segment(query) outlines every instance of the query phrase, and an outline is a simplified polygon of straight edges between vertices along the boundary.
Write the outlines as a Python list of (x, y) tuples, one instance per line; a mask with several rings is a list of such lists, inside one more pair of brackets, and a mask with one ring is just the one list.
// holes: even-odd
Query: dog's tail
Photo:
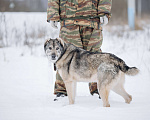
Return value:
[(127, 66), (125, 63), (122, 65), (120, 65), (121, 72), (122, 70), (125, 74), (133, 76), (137, 75), (139, 73), (139, 69), (135, 67), (131, 67)]
[(133, 76), (138, 74), (139, 73), (139, 69), (135, 67), (128, 67), (128, 68), (125, 73), (128, 75), (129, 75)]
[(139, 73), (139, 69), (135, 67), (130, 67), (127, 65), (126, 64), (123, 60), (116, 56), (112, 54), (110, 54), (110, 59), (111, 57), (112, 62), (114, 62), (116, 66), (118, 66), (121, 71), (128, 75), (133, 76), (137, 75)]

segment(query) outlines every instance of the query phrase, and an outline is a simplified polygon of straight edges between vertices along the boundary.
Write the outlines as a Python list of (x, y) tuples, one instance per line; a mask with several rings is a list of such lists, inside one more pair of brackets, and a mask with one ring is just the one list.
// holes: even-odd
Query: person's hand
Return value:
[(100, 23), (102, 26), (106, 26), (104, 25), (108, 24), (108, 17), (106, 15), (102, 17), (100, 17)]
[(57, 24), (58, 26), (58, 22), (56, 21), (50, 21), (51, 26), (56, 29), (58, 29)]

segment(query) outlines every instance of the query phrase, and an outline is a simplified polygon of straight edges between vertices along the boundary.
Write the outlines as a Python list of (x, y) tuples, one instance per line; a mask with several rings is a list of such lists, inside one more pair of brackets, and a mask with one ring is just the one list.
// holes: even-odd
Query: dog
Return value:
[(123, 97), (124, 98), (126, 103), (130, 103), (132, 100), (132, 96), (127, 93), (124, 88), (125, 76), (126, 75), (124, 74), (133, 76), (138, 74), (139, 70), (135, 67), (131, 67), (127, 66), (123, 60), (113, 54), (109, 53), (94, 52), (90, 52), (80, 48), (68, 43), (64, 43), (63, 39), (58, 38), (54, 39), (50, 39), (45, 42), (44, 46), (45, 52), (49, 60), (50, 61), (55, 64), (57, 69), (65, 84), (69, 100), (69, 104), (74, 104), (75, 100), (76, 90), (76, 83), (79, 82), (97, 82), (97, 87), (100, 94), (100, 96), (103, 102), (103, 106), (106, 107), (110, 107), (110, 105), (108, 99), (109, 94), (110, 90), (112, 90)]

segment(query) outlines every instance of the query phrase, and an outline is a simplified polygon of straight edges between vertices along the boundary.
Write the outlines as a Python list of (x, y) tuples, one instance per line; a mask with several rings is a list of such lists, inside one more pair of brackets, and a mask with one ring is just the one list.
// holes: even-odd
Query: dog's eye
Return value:
[(60, 47), (56, 47), (56, 50), (60, 49), (58, 48)]
[(52, 50), (52, 47), (49, 47), (49, 50)]

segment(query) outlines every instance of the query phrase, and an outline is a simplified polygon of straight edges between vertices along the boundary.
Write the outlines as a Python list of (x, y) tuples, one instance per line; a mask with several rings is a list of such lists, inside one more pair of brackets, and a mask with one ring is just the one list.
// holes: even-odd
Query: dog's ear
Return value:
[(47, 39), (44, 44), (44, 50), (46, 50), (46, 46), (49, 41), (50, 40), (52, 39)]
[(61, 38), (57, 38), (57, 39), (64, 47), (64, 42)]

